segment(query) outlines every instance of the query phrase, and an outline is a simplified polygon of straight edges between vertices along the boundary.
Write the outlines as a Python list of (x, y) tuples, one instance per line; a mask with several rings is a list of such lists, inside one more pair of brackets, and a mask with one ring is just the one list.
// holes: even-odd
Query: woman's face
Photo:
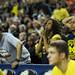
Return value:
[(45, 26), (46, 31), (47, 30), (51, 30), (52, 28), (52, 20), (48, 20), (48, 21)]

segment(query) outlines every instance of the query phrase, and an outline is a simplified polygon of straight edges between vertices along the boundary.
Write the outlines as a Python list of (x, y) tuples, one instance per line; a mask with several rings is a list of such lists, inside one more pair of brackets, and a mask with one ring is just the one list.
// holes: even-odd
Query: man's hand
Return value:
[(16, 59), (12, 64), (12, 67), (13, 69), (17, 67), (19, 63)]

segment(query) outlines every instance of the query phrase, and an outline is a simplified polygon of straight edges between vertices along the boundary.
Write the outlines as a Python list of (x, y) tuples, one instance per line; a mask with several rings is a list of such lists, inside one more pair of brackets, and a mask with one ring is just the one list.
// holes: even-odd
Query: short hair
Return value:
[(49, 44), (51, 45), (49, 46), (56, 47), (57, 51), (60, 53), (65, 53), (66, 57), (67, 58), (68, 58), (69, 52), (68, 45), (66, 41), (62, 40), (55, 40), (57, 41), (53, 41)]

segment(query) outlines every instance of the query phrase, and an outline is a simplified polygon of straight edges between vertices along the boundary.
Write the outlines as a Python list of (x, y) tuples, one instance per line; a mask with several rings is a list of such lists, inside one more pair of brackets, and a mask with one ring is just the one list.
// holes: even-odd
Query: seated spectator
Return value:
[(31, 62), (30, 55), (28, 51), (22, 44), (22, 42), (11, 34), (9, 33), (4, 33), (1, 25), (0, 26), (0, 49), (3, 50), (7, 51), (10, 55), (10, 57), (4, 59), (6, 59), (6, 62), (4, 63), (8, 64), (8, 63), (12, 64), (12, 66), (13, 68), (20, 63), (25, 63), (26, 64)]
[(23, 44), (26, 44), (27, 40), (27, 36), (26, 32), (23, 32), (19, 33), (19, 38)]
[[(39, 42), (35, 45), (35, 51), (38, 56), (41, 56), (41, 58), (43, 63), (47, 63), (47, 59), (46, 59), (46, 52), (47, 52), (48, 46), (50, 42), (52, 37), (54, 36), (55, 34), (58, 34), (59, 35), (59, 24), (57, 23), (57, 21), (54, 20), (49, 18), (46, 22), (40, 33), (40, 39), (39, 39)], [(43, 57), (44, 56), (44, 57)], [(42, 57), (43, 57), (43, 58)]]
[(66, 18), (62, 21), (65, 27), (66, 26), (67, 26), (69, 31), (70, 32), (66, 31), (69, 32), (64, 36), (64, 40), (67, 41), (69, 49), (69, 54), (71, 59), (75, 59), (75, 16), (71, 16), (71, 17)]
[(9, 31), (8, 32), (12, 34), (14, 36), (18, 38), (18, 34), (20, 33), (17, 32), (17, 28), (13, 23), (11, 26), (10, 24)]
[(38, 58), (35, 52), (35, 48), (36, 36), (35, 35), (37, 34), (33, 33), (31, 34), (29, 34), (28, 39), (26, 43), (24, 43), (24, 45), (28, 50), (30, 54), (31, 59), (31, 63), (34, 64), (38, 64), (39, 63)]

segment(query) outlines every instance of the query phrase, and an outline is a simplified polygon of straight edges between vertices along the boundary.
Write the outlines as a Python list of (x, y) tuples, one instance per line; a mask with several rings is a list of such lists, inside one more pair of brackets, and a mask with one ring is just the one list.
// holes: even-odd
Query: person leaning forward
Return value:
[(4, 58), (7, 60), (2, 63), (8, 64), (12, 64), (13, 69), (17, 64), (21, 64), (25, 63), (23, 64), (31, 63), (30, 55), (27, 49), (22, 45), (21, 41), (12, 35), (13, 34), (3, 32), (2, 26), (0, 24), (0, 48), (1, 50), (5, 50), (7, 52), (9, 52), (7, 53), (11, 56)]

